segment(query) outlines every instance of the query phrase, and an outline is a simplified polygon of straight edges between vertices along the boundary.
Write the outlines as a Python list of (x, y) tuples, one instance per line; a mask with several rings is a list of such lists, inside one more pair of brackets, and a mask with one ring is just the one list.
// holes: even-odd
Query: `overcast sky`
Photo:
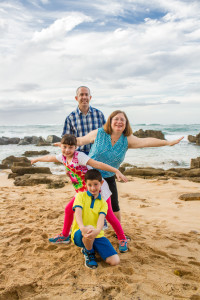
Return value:
[(22, 1), (0, 0), (0, 125), (31, 124), (63, 124), (65, 118), (76, 106), (75, 91), (78, 86), (85, 85), (90, 87), (92, 94), (91, 104), (104, 112), (107, 117), (114, 109), (121, 109), (125, 111), (133, 124), (142, 123), (200, 123), (200, 2), (191, 0), (186, 1), (164, 0), (91, 0), (27, 0)]

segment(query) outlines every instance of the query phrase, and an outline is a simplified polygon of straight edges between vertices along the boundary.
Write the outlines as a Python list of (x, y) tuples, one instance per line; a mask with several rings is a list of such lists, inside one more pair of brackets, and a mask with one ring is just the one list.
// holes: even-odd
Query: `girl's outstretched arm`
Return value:
[(153, 147), (171, 146), (178, 144), (184, 137), (184, 136), (178, 139), (171, 141), (158, 139), (156, 138), (139, 138), (133, 135), (131, 135), (127, 137), (128, 139), (128, 148), (136, 148)]
[(119, 170), (111, 166), (101, 162), (91, 159), (89, 159), (87, 163), (87, 165), (89, 165), (96, 169), (100, 169), (106, 171), (115, 173), (117, 177), (118, 181), (124, 180), (122, 181), (127, 182), (128, 180)]
[(59, 162), (56, 158), (56, 156), (48, 155), (40, 157), (39, 157), (35, 159), (33, 159), (31, 160), (31, 164), (33, 164), (37, 162)]

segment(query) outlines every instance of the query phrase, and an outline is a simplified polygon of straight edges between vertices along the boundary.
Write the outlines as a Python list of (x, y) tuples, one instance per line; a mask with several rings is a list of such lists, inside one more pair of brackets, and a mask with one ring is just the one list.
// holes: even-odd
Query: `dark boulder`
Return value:
[(49, 135), (46, 140), (47, 142), (52, 143), (56, 143), (61, 141), (61, 138), (54, 135)]
[(50, 152), (46, 150), (41, 150), (43, 151), (25, 151), (25, 153), (23, 155), (27, 157), (36, 156), (42, 155), (46, 155), (50, 153)]
[[(14, 183), (17, 186), (34, 186), (40, 184), (48, 184), (49, 186), (49, 188), (59, 188), (63, 187), (68, 181), (68, 177), (65, 175), (58, 175), (40, 174), (24, 174), (26, 175), (16, 177)], [(52, 186), (54, 185), (54, 187)], [(55, 183), (55, 186), (54, 184)]]
[(1, 137), (0, 140), (0, 145), (16, 144), (18, 144), (20, 140), (20, 138), (14, 137), (15, 138)]
[(9, 167), (8, 166), (4, 164), (0, 164), (0, 169), (9, 169)]
[(165, 140), (164, 134), (160, 131), (154, 130), (146, 130), (144, 131), (143, 129), (139, 129), (139, 130), (134, 132), (133, 135), (140, 138), (152, 137), (155, 138)]
[(200, 157), (198, 157), (194, 159), (191, 159), (191, 162), (190, 167), (193, 168), (200, 168)]
[(33, 174), (40, 173), (47, 174), (51, 174), (50, 168), (46, 167), (18, 167), (12, 166), (11, 169), (13, 173), (17, 173), (19, 177), (20, 176), (26, 174)]
[(200, 193), (191, 193), (187, 194), (182, 194), (179, 198), (180, 200), (189, 201), (199, 201), (200, 199)]
[(7, 165), (10, 169), (14, 162), (15, 162), (30, 163), (30, 159), (29, 161), (26, 157), (20, 157), (10, 156), (8, 157), (3, 160), (2, 159), (2, 164)]

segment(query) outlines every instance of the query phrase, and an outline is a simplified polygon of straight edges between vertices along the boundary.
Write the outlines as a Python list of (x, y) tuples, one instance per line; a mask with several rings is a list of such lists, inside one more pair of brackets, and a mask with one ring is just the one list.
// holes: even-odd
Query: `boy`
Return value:
[(92, 169), (86, 172), (85, 176), (85, 180), (87, 188), (87, 191), (83, 192), (79, 192), (76, 196), (73, 207), (73, 209), (75, 212), (75, 217), (72, 228), (72, 239), (75, 245), (82, 248), (82, 253), (84, 254), (86, 267), (93, 269), (97, 268), (98, 265), (95, 258), (95, 251), (97, 251), (102, 258), (110, 265), (115, 265), (119, 264), (120, 260), (115, 250), (108, 239), (104, 237), (103, 229), (105, 216), (106, 216), (108, 207), (106, 202), (101, 196), (100, 192), (102, 184), (103, 183), (101, 174), (98, 170)]

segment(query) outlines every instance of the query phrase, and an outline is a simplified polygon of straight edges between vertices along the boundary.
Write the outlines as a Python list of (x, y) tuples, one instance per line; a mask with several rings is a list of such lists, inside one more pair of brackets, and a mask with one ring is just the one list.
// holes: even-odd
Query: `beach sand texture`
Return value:
[[(79, 248), (72, 244), (64, 245), (53, 245), (48, 242), (48, 238), (60, 233), (62, 229), (65, 206), (74, 194), (73, 187), (69, 184), (60, 189), (46, 189), (45, 184), (31, 187), (17, 187), (13, 185), (13, 180), (8, 180), (6, 175), (0, 175), (1, 228), (1, 239), (0, 250), (1, 254), (0, 279), (0, 300), (29, 299), (40, 300), (53, 299), (57, 300), (75, 299), (80, 300), (122, 299), (151, 300), (186, 299), (196, 300), (200, 299), (200, 201), (185, 202), (178, 199), (182, 193), (199, 192), (199, 184), (183, 180), (166, 180), (130, 178), (128, 183), (118, 183), (123, 228), (126, 234), (130, 235), (132, 239), (129, 243), (129, 252), (120, 255), (120, 265), (111, 267), (98, 258), (99, 267), (95, 270), (90, 270), (84, 266), (84, 260)], [(119, 248), (112, 229), (110, 225), (105, 235), (111, 240), (114, 247)]]

